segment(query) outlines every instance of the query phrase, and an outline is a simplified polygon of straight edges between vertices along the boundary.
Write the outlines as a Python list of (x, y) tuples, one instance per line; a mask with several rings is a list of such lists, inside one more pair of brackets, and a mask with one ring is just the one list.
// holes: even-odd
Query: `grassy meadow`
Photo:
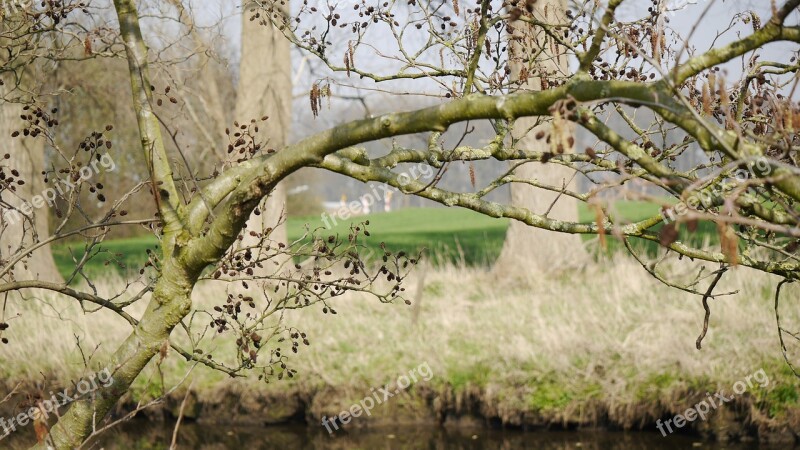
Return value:
[[(299, 371), (295, 379), (264, 383), (255, 377), (232, 380), (223, 374), (189, 363), (173, 353), (141, 376), (131, 397), (144, 400), (180, 383), (207, 399), (228, 397), (233, 392), (296, 392), (304, 398), (316, 398), (327, 389), (336, 392), (325, 400), (308, 400), (312, 415), (334, 414), (364, 396), (366, 391), (426, 362), (432, 370), (431, 388), (482, 396), (484, 407), (505, 420), (520, 414), (542, 414), (554, 422), (566, 422), (584, 414), (589, 406), (600, 404), (615, 423), (647, 428), (648, 420), (692, 405), (690, 399), (724, 389), (763, 368), (771, 383), (748, 390), (749, 408), (766, 423), (800, 423), (798, 384), (781, 356), (772, 301), (777, 279), (738, 267), (730, 271), (717, 290), (737, 293), (713, 300), (710, 329), (700, 352), (694, 346), (702, 326), (703, 310), (699, 298), (658, 284), (633, 259), (615, 251), (597, 255), (597, 263), (567, 272), (507, 279), (485, 267), (499, 252), (507, 223), (456, 209), (407, 210), (370, 216), (372, 235), (392, 248), (429, 248), (439, 261), (406, 281), (411, 304), (383, 304), (362, 294), (351, 293), (337, 300), (337, 315), (325, 314), (317, 306), (288, 312), (284, 320), (307, 334), (312, 343), (290, 358), (290, 367)], [(6, 334), (12, 341), (0, 354), (0, 374), (7, 383), (42, 378), (68, 379), (82, 373), (85, 361), (110, 352), (129, 332), (129, 325), (109, 312), (85, 314), (72, 301), (36, 297), (6, 312), (16, 316)], [(128, 267), (138, 266), (137, 254), (155, 243), (149, 239), (131, 239), (104, 243), (109, 252), (123, 254)], [(209, 310), (225, 298), (224, 290), (211, 282), (199, 285), (194, 294), (196, 310)], [(790, 330), (800, 328), (800, 311), (787, 305), (800, 294), (800, 288), (792, 284), (784, 289), (783, 325)], [(201, 343), (218, 357), (236, 358), (228, 336), (208, 336)], [(626, 203), (618, 213), (632, 220), (652, 212), (641, 204)], [(112, 270), (98, 287), (101, 295), (122, 283)], [(289, 220), (289, 234), (297, 238), (311, 218)], [(676, 278), (690, 276), (686, 264), (676, 264), (667, 271)], [(67, 247), (59, 247), (56, 252), (60, 266), (69, 268)], [(127, 310), (136, 317), (143, 307), (136, 304)], [(126, 290), (132, 294), (142, 287), (134, 284)], [(182, 332), (176, 330), (176, 340), (185, 341)], [(589, 220), (589, 212), (582, 211), (582, 219)], [(333, 232), (346, 232), (342, 224)]]
[[(796, 381), (781, 357), (772, 304), (775, 280), (739, 268), (724, 279), (719, 290), (739, 292), (713, 301), (710, 331), (700, 352), (693, 346), (702, 326), (703, 311), (699, 298), (661, 286), (628, 258), (619, 255), (570, 273), (506, 280), (484, 269), (445, 265), (428, 270), (422, 287), (418, 273), (407, 281), (413, 305), (383, 304), (363, 295), (349, 294), (336, 302), (337, 315), (325, 314), (317, 307), (288, 312), (284, 320), (307, 334), (312, 344), (290, 358), (289, 366), (299, 372), (292, 380), (264, 382), (254, 377), (232, 380), (224, 374), (187, 362), (172, 351), (161, 364), (154, 363), (140, 378), (130, 398), (140, 400), (160, 395), (167, 388), (183, 383), (179, 393), (188, 388), (210, 402), (240, 395), (295, 393), (305, 399), (328, 393), (328, 398), (310, 401), (311, 415), (334, 415), (366, 395), (371, 387), (380, 386), (426, 362), (434, 375), (428, 385), (433, 389), (447, 388), (460, 395), (480, 396), (489, 409), (510, 422), (518, 414), (539, 414), (556, 423), (574, 420), (599, 403), (616, 423), (649, 429), (645, 418), (685, 409), (706, 392), (731, 391), (731, 385), (762, 368), (769, 377), (770, 385), (754, 387), (745, 394), (752, 403), (737, 409), (753, 408), (765, 420), (796, 423), (799, 398)], [(19, 315), (6, 335), (12, 340), (0, 355), (0, 375), (8, 383), (42, 378), (73, 379), (83, 373), (84, 362), (108, 353), (128, 334), (128, 324), (109, 313), (84, 314), (70, 301), (35, 299), (8, 313)], [(200, 285), (195, 293), (196, 308), (207, 311), (225, 297), (219, 286)], [(212, 335), (202, 340), (202, 347), (224, 359), (235, 358), (232, 341)], [(793, 330), (800, 324), (800, 312), (788, 306), (783, 310), (784, 325)], [(799, 288), (791, 285), (784, 292), (785, 299), (798, 298)], [(186, 341), (182, 332), (175, 331), (177, 341)], [(135, 317), (141, 307), (128, 308)], [(99, 286), (101, 293), (111, 286)], [(41, 314), (25, 314), (35, 309)]]
[[(500, 254), (509, 221), (505, 219), (494, 219), (469, 210), (457, 208), (411, 208), (388, 213), (379, 213), (353, 218), (347, 221), (338, 220), (336, 225), (329, 230), (323, 230), (321, 235), (333, 234), (348, 235), (350, 223), (357, 224), (369, 220), (369, 229), (372, 236), (364, 241), (369, 249), (378, 250), (381, 242), (385, 243), (387, 249), (396, 252), (403, 250), (414, 254), (425, 249), (425, 254), (437, 265), (455, 264), (480, 267), (490, 265)], [(158, 243), (153, 236), (108, 240), (93, 250), (93, 257), (86, 267), (88, 273), (103, 273), (113, 269), (122, 273), (128, 271), (138, 271), (147, 260), (146, 249), (155, 249)], [(627, 201), (615, 204), (610, 212), (619, 221), (636, 221), (650, 216), (658, 210), (658, 206), (652, 203)], [(69, 274), (74, 265), (84, 254), (83, 244), (67, 244), (56, 245), (53, 250), (56, 263), (62, 274)], [(321, 216), (288, 218), (287, 223), (287, 232), (290, 242), (299, 239), (305, 234), (307, 225), (310, 229), (326, 228)], [(692, 237), (683, 232), (682, 238), (700, 242), (709, 237), (713, 242), (716, 231), (713, 224), (701, 223), (697, 232)], [(579, 220), (588, 222), (594, 219), (594, 214), (581, 204)], [(653, 255), (659, 245), (652, 242), (639, 241), (637, 244)], [(612, 253), (620, 248), (620, 243), (610, 239), (605, 253)], [(584, 236), (585, 241), (596, 240), (596, 236)]]

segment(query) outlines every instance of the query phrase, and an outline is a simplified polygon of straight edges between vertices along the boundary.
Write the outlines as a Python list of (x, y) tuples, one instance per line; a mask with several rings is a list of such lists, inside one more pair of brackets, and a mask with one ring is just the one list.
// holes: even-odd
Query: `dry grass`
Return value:
[[(457, 389), (469, 386), (519, 387), (530, 395), (520, 401), (538, 408), (561, 408), (582, 396), (600, 398), (612, 405), (634, 402), (661, 392), (687, 388), (702, 379), (706, 386), (729, 388), (734, 382), (764, 367), (770, 378), (794, 389), (794, 380), (789, 377), (780, 352), (772, 301), (777, 280), (742, 268), (729, 271), (717, 291), (738, 290), (739, 294), (712, 301), (711, 327), (701, 352), (693, 347), (702, 324), (703, 310), (699, 298), (660, 285), (629, 259), (620, 257), (573, 272), (506, 281), (479, 269), (448, 267), (428, 270), (418, 323), (412, 324), (412, 306), (382, 304), (363, 296), (352, 295), (338, 301), (338, 315), (323, 314), (320, 307), (290, 313), (286, 320), (307, 333), (313, 344), (292, 358), (291, 365), (300, 372), (291, 385), (378, 386), (426, 361), (434, 371), (434, 383), (448, 383)], [(123, 321), (106, 312), (84, 315), (68, 299), (30, 300), (8, 304), (6, 317), (19, 313), (7, 335), (12, 344), (0, 348), (2, 375), (8, 381), (41, 379), (41, 372), (60, 380), (84, 374), (83, 361), (91, 353), (105, 354), (124, 338), (130, 327)], [(201, 394), (230, 384), (225, 376), (200, 367), (193, 374), (194, 386)], [(790, 304), (800, 291), (795, 285), (785, 288), (783, 316), (788, 329), (800, 324), (800, 315)], [(173, 353), (164, 365), (173, 383), (182, 376), (188, 365)], [(200, 287), (196, 290), (197, 305), (209, 305), (222, 297), (214, 286)], [(280, 382), (265, 386), (254, 379), (238, 382), (263, 389), (286, 389)], [(210, 343), (217, 355), (231, 344), (219, 339)], [(410, 279), (408, 292), (415, 292), (415, 279)], [(544, 394), (536, 386), (548, 386)]]

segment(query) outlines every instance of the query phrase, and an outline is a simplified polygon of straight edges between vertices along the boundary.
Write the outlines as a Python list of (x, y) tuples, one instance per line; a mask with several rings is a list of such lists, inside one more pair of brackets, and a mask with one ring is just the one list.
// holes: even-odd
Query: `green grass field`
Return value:
[[(425, 249), (427, 255), (434, 263), (453, 262), (472, 266), (491, 264), (498, 256), (502, 247), (509, 221), (505, 219), (494, 219), (469, 210), (457, 208), (412, 208), (389, 213), (378, 213), (338, 222), (337, 226), (321, 234), (348, 234), (350, 223), (360, 223), (369, 219), (371, 236), (365, 242), (368, 247), (378, 249), (382, 241), (391, 252), (403, 250), (414, 253)], [(157, 249), (157, 241), (153, 236), (106, 241), (96, 250), (86, 268), (89, 273), (111, 270), (138, 271), (147, 260), (146, 249)], [(633, 221), (639, 220), (655, 213), (659, 207), (655, 204), (640, 202), (619, 202), (611, 212), (622, 220)], [(83, 244), (70, 243), (56, 246), (53, 251), (56, 263), (63, 274), (69, 274), (75, 265), (73, 258), (78, 259), (84, 254)], [(306, 223), (312, 228), (325, 227), (319, 216), (289, 218), (287, 224), (290, 241), (302, 237)], [(714, 235), (714, 224), (702, 224), (694, 239)], [(579, 212), (581, 221), (588, 222), (594, 218), (592, 212), (582, 206)], [(612, 252), (620, 248), (620, 243), (610, 239), (608, 251)], [(650, 242), (640, 242), (650, 252), (656, 251), (657, 245)], [(594, 236), (584, 236), (588, 240)]]

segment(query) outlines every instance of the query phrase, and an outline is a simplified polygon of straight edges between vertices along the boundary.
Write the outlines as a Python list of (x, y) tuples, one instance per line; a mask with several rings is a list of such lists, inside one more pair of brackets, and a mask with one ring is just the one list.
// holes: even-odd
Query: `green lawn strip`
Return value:
[[(381, 255), (380, 242), (391, 252), (405, 251), (415, 253), (425, 249), (426, 255), (436, 263), (463, 263), (469, 265), (489, 265), (496, 259), (501, 250), (509, 220), (491, 218), (469, 210), (458, 208), (411, 208), (389, 213), (378, 213), (337, 221), (337, 225), (327, 230), (321, 216), (290, 218), (287, 222), (289, 240), (296, 240), (304, 235), (306, 223), (313, 229), (320, 228), (319, 235), (324, 236), (335, 234), (342, 236), (348, 235), (350, 224), (359, 224), (368, 220), (371, 236), (362, 240), (371, 253)], [(138, 271), (147, 261), (147, 249), (157, 249), (158, 240), (149, 236), (104, 241), (93, 252), (93, 257), (86, 266), (86, 272), (92, 276), (114, 270), (124, 274), (128, 271)], [(617, 202), (609, 211), (619, 224), (640, 220), (656, 213), (660, 207), (652, 202)], [(73, 256), (78, 259), (83, 255), (84, 247), (82, 243), (65, 243), (54, 247), (53, 251), (57, 266), (63, 275), (68, 275), (74, 267)], [(713, 243), (716, 231), (714, 223), (701, 223), (697, 232), (691, 236), (683, 226), (680, 238), (699, 245), (708, 237)], [(636, 245), (653, 255), (658, 249), (658, 243), (635, 240)], [(579, 211), (579, 221), (586, 222), (594, 220), (594, 213), (582, 205)], [(605, 252), (615, 252), (623, 246), (611, 237)], [(583, 236), (584, 240), (594, 240), (596, 236)]]

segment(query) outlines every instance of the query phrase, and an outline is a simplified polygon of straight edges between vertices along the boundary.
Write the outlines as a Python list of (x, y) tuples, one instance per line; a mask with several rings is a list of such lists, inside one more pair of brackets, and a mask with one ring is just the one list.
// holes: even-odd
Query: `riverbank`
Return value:
[[(707, 420), (696, 420), (679, 429), (673, 425), (674, 434), (662, 427), (663, 433), (658, 431), (657, 422), (670, 420), (708, 398), (705, 388), (712, 389), (710, 382), (704, 387), (701, 381), (687, 382), (688, 387), (667, 389), (635, 402), (615, 402), (599, 393), (569, 391), (552, 384), (538, 384), (529, 380), (523, 384), (512, 386), (506, 385), (466, 386), (460, 389), (448, 384), (436, 387), (424, 385), (413, 388), (377, 408), (370, 410), (370, 416), (350, 417), (348, 425), (332, 424), (334, 418), (362, 403), (364, 394), (370, 395), (370, 387), (322, 387), (307, 389), (294, 388), (284, 392), (256, 391), (246, 385), (228, 387), (210, 396), (194, 391), (173, 396), (163, 404), (148, 410), (145, 416), (154, 422), (172, 422), (182, 413), (185, 420), (205, 425), (270, 426), (305, 423), (312, 431), (317, 429), (332, 435), (342, 435), (355, 430), (437, 425), (450, 429), (509, 429), (536, 432), (546, 430), (638, 431), (652, 433), (668, 440), (676, 436), (691, 435), (700, 440), (724, 442), (758, 442), (764, 445), (788, 448), (798, 443), (797, 434), (800, 416), (798, 408), (787, 408), (776, 415), (769, 409), (777, 405), (769, 399), (769, 392), (762, 391), (740, 398), (731, 398), (730, 402), (706, 415)], [(126, 410), (135, 406), (129, 402)]]
[[(321, 418), (339, 415), (383, 387), (424, 364), (431, 369), (428, 382), (419, 372), (417, 382), (371, 409), (371, 416), (353, 418), (347, 428), (406, 423), (437, 423), (456, 426), (502, 426), (527, 429), (595, 427), (658, 432), (656, 426), (717, 393), (730, 397), (735, 384), (750, 377), (751, 384), (742, 394), (679, 430), (721, 440), (757, 439), (775, 443), (793, 442), (800, 427), (797, 380), (782, 360), (772, 304), (776, 280), (740, 268), (730, 271), (717, 290), (740, 292), (713, 300), (710, 328), (700, 352), (694, 343), (702, 327), (703, 311), (699, 298), (663, 287), (627, 258), (618, 257), (554, 276), (500, 281), (485, 269), (445, 267), (428, 270), (418, 299), (415, 278), (408, 285), (415, 306), (381, 304), (374, 300), (355, 295), (339, 300), (335, 317), (314, 308), (292, 312), (285, 319), (307, 335), (312, 344), (290, 358), (290, 367), (297, 370), (295, 378), (260, 383), (256, 377), (234, 380), (203, 367), (193, 367), (173, 352), (142, 375), (119, 413), (178, 385), (168, 401), (142, 413), (160, 421), (177, 415), (185, 397), (184, 416), (203, 423), (274, 424), (299, 421), (323, 427)], [(7, 384), (41, 382), (45, 372), (48, 389), (85, 374), (83, 360), (102, 356), (128, 333), (126, 323), (106, 313), (83, 315), (67, 302), (46, 301), (49, 319), (23, 313), (10, 330), (11, 343), (0, 351), (0, 370)], [(786, 286), (782, 321), (787, 329), (800, 329), (800, 314), (789, 305), (800, 293), (796, 286)], [(200, 287), (197, 294), (198, 305), (213, 305), (219, 293)], [(220, 355), (229, 343), (213, 339), (207, 343)], [(32, 299), (23, 308), (45, 308), (45, 302)], [(765, 385), (753, 377), (760, 371), (769, 379)], [(14, 408), (8, 403), (1, 406), (3, 414)], [(75, 350), (78, 335), (83, 351)]]

